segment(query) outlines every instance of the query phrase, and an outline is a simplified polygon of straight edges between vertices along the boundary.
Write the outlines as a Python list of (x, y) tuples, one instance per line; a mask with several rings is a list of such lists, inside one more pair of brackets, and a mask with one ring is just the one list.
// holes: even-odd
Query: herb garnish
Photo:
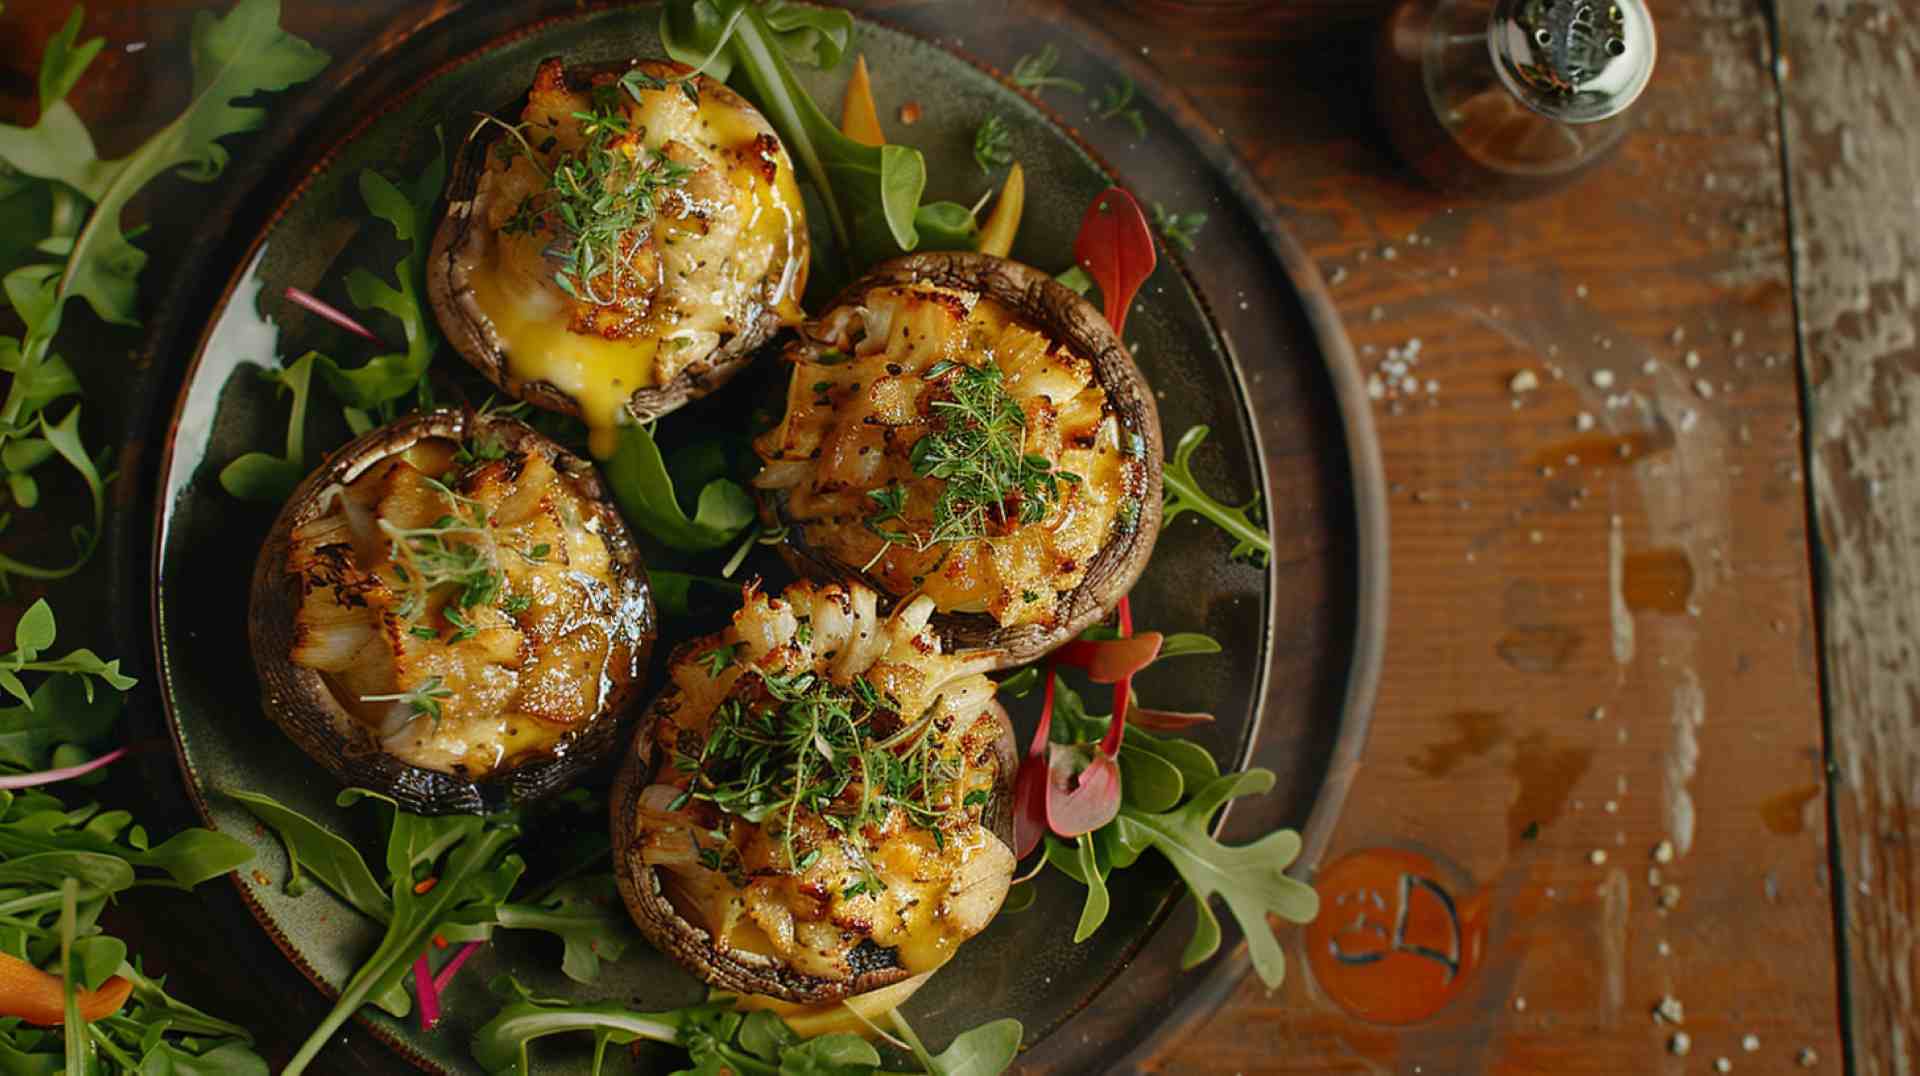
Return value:
[(698, 662), (704, 666), (710, 679), (717, 679), (734, 661), (741, 644), (730, 644), (716, 647), (700, 655)]
[(797, 872), (814, 863), (816, 849), (796, 847), (803, 809), (843, 836), (845, 849), (863, 876), (843, 889), (845, 896), (886, 888), (866, 858), (870, 850), (864, 831), (900, 810), (911, 824), (933, 830), (966, 806), (955, 794), (965, 773), (965, 761), (946, 751), (933, 733), (939, 702), (879, 739), (873, 727), (881, 713), (903, 719), (896, 702), (860, 676), (844, 687), (810, 670), (782, 674), (753, 670), (744, 675), (734, 693), (714, 711), (703, 742), (683, 745), (676, 753), (675, 768), (690, 777), (687, 799), (702, 801), (750, 823), (776, 825), (788, 865)]
[(1183, 512), (1195, 512), (1212, 522), (1236, 541), (1229, 556), (1245, 559), (1257, 565), (1264, 565), (1272, 550), (1271, 539), (1265, 527), (1254, 521), (1259, 511), (1261, 499), (1258, 493), (1244, 506), (1236, 507), (1223, 504), (1201, 488), (1190, 467), (1191, 457), (1211, 431), (1206, 425), (1195, 425), (1183, 434), (1163, 470), (1164, 497), (1162, 515), (1162, 529)]
[(888, 542), (910, 542), (920, 548), (984, 537), (1010, 527), (1041, 522), (1058, 499), (1060, 482), (1079, 483), (1080, 477), (1069, 472), (1055, 471), (1047, 457), (1024, 452), (1025, 413), (1006, 390), (1000, 368), (991, 361), (978, 366), (942, 361), (927, 369), (926, 381), (943, 381), (951, 397), (931, 403), (941, 425), (914, 443), (910, 457), (915, 476), (941, 479), (944, 484), (935, 504), (932, 528), (925, 536), (881, 530), (878, 524), (897, 517), (904, 506), (904, 490), (895, 495), (893, 486), (867, 494), (880, 508), (867, 518), (867, 525)]
[(975, 131), (973, 143), (973, 158), (983, 174), (991, 174), (993, 167), (1011, 164), (1014, 158), (1010, 148), (1011, 132), (1000, 115), (991, 115), (984, 120)]
[(1136, 90), (1134, 83), (1124, 76), (1119, 83), (1108, 85), (1103, 91), (1097, 103), (1097, 117), (1104, 119), (1117, 118), (1128, 124), (1138, 138), (1145, 139), (1147, 132), (1145, 121), (1138, 108), (1132, 105)]
[(1151, 218), (1154, 226), (1168, 242), (1188, 252), (1195, 250), (1195, 238), (1207, 222), (1209, 216), (1204, 212), (1181, 213), (1169, 212), (1161, 203), (1155, 202), (1151, 204)]
[(1018, 87), (1038, 92), (1052, 85), (1068, 89), (1076, 93), (1085, 93), (1083, 85), (1076, 80), (1051, 74), (1060, 59), (1056, 47), (1049, 42), (1035, 53), (1024, 55), (1017, 60), (1010, 75), (1010, 80)]
[(446, 687), (439, 676), (430, 676), (419, 685), (409, 691), (391, 694), (360, 696), (360, 702), (407, 702), (415, 714), (427, 716), (437, 723), (443, 714), (440, 700), (453, 696), (452, 690)]
[[(659, 1012), (637, 1012), (624, 1002), (591, 1002), (537, 997), (508, 975), (492, 984), (506, 1005), (473, 1036), (473, 1054), (490, 1076), (529, 1076), (534, 1070), (528, 1047), (535, 1039), (570, 1033), (592, 1033), (593, 1067), (598, 1071), (608, 1047), (650, 1041), (677, 1046), (687, 1053), (691, 1066), (680, 1070), (689, 1073), (831, 1073), (835, 1076), (878, 1076), (883, 1071), (879, 1052), (858, 1035), (843, 1031), (806, 1038), (769, 1010), (741, 1013), (725, 1000)], [(918, 1063), (912, 1071), (941, 1076), (994, 1076), (1009, 1067), (1021, 1045), (1023, 1030), (1018, 1020), (1002, 1019), (961, 1033), (942, 1054), (932, 1055), (897, 1009), (886, 1018)]]
[(501, 143), (503, 156), (524, 156), (547, 177), (544, 189), (525, 196), (502, 229), (508, 235), (552, 232), (556, 238), (543, 252), (563, 266), (553, 274), (554, 285), (571, 297), (597, 305), (616, 305), (641, 272), (635, 261), (646, 244), (658, 196), (683, 182), (695, 169), (643, 146), (620, 99), (621, 89), (639, 101), (640, 79), (665, 84), (635, 69), (614, 84), (593, 88), (591, 110), (572, 113), (586, 139), (580, 150), (563, 153), (549, 167), (543, 166), (516, 126), (508, 125), (519, 137)]

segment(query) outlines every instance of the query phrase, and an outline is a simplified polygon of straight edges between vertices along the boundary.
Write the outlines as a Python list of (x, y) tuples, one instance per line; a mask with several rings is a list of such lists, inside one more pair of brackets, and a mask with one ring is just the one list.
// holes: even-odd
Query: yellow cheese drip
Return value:
[[(628, 108), (636, 129), (644, 131), (649, 149), (677, 139), (726, 172), (745, 220), (733, 249), (714, 253), (738, 268), (722, 287), (706, 294), (677, 296), (673, 321), (650, 325), (648, 333), (613, 340), (569, 330), (569, 303), (545, 276), (550, 270), (540, 252), (546, 238), (494, 235), (481, 264), (468, 266), (474, 299), (492, 323), (506, 354), (508, 380), (513, 387), (536, 381), (548, 381), (574, 400), (589, 431), (589, 450), (600, 459), (612, 455), (617, 443), (616, 426), (627, 418), (626, 406), (634, 391), (654, 387), (679, 371), (676, 363), (662, 377), (661, 335), (677, 338), (734, 331), (760, 314), (759, 265), (778, 278), (769, 306), (789, 325), (804, 317), (797, 298), (805, 283), (803, 203), (784, 152), (771, 184), (756, 168), (761, 159), (750, 150), (761, 132), (747, 115), (707, 94), (702, 100), (696, 122), (675, 91), (643, 93), (646, 105)], [(659, 225), (677, 241), (699, 242), (667, 220)]]

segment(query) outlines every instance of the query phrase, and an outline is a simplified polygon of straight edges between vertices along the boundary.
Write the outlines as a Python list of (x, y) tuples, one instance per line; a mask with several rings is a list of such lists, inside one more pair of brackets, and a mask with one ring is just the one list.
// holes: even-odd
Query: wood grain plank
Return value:
[(1786, 133), (1810, 420), (1809, 450), (1825, 585), (1822, 608), (1837, 833), (1853, 1058), (1860, 1076), (1905, 1076), (1920, 1070), (1920, 856), (1920, 726), (1914, 715), (1920, 668), (1912, 659), (1920, 620), (1920, 419), (1912, 406), (1920, 372), (1914, 313), (1920, 243), (1913, 198), (1920, 181), (1920, 140), (1905, 113), (1920, 90), (1905, 14), (1896, 5), (1793, 2), (1781, 5)]
[[(1210, 1023), (1160, 1060), (1169, 1072), (1696, 1072), (1727, 1055), (1740, 1071), (1789, 1072), (1805, 1048), (1831, 1073), (1840, 1061), (1814, 626), (1799, 445), (1802, 431), (1773, 60), (1758, 0), (1658, 2), (1662, 57), (1636, 133), (1617, 158), (1565, 192), (1526, 202), (1474, 202), (1423, 191), (1393, 161), (1371, 112), (1370, 33), (1390, 4), (1368, 0), (1213, 6), (1173, 0), (1071, 2), (1184, 90), (1240, 150), (1324, 269), (1369, 368), (1419, 345), (1418, 388), (1375, 412), (1395, 492), (1390, 660), (1367, 759), (1333, 849), (1420, 846), (1446, 867), (1455, 898), (1487, 903), (1489, 958), (1451, 1007), (1408, 1029), (1368, 1024), (1343, 1011), (1313, 979), (1296, 935), (1288, 984), (1271, 997), (1250, 980)], [(1916, 483), (1907, 395), (1915, 362), (1912, 201), (1920, 155), (1901, 131), (1900, 104), (1913, 99), (1911, 51), (1881, 5), (1789, 2), (1781, 13), (1788, 34), (1787, 129), (1814, 406), (1814, 479), (1834, 598), (1827, 607), (1843, 856), (1869, 889), (1847, 900), (1862, 1073), (1913, 1072), (1915, 738), (1909, 653)], [(178, 109), (189, 1), (94, 4), (113, 57), (75, 101), (113, 152)], [(194, 914), (222, 893), (154, 903), (143, 922), (169, 924), (145, 940), (189, 970), (209, 952), (243, 965), (230, 981), (182, 981), (190, 998), (260, 1023), (280, 1043), (314, 1021), (323, 1001), (287, 970), (263, 939), (222, 940), (238, 908)], [(441, 6), (288, 2), (291, 27), (344, 57)], [(65, 4), (9, 6), (0, 115), (25, 119), (32, 83), (25, 69)], [(1637, 589), (1625, 575), (1630, 556), (1677, 552), (1693, 579), (1676, 611), (1659, 608), (1672, 571)], [(152, 246), (177, 250), (207, 192), (169, 181)], [(1674, 1058), (1649, 1009), (1668, 994), (1684, 1001), (1693, 1055)], [(1660, 882), (1680, 887), (1669, 910), (1647, 875), (1660, 840), (1679, 845)], [(1594, 452), (1598, 435), (1641, 435), (1631, 460)], [(358, 1034), (352, 1064), (382, 1071), (392, 1059)], [(1543, 387), (1517, 396), (1508, 381), (1521, 368), (1537, 372)]]
[[(1426, 1023), (1394, 1030), (1355, 1020), (1304, 973), (1269, 997), (1254, 983), (1164, 1063), (1165, 1071), (1358, 1072), (1694, 1072), (1723, 1054), (1743, 1070), (1792, 1071), (1803, 1048), (1836, 1072), (1840, 1059), (1821, 791), (1822, 746), (1801, 479), (1793, 313), (1767, 27), (1755, 3), (1660, 4), (1661, 60), (1636, 133), (1617, 158), (1564, 192), (1524, 202), (1482, 202), (1433, 194), (1409, 181), (1388, 154), (1367, 100), (1369, 38), (1382, 5), (1348, 5), (1308, 17), (1276, 6), (1236, 33), (1176, 33), (1192, 14), (1141, 4), (1107, 24), (1127, 40), (1164, 40), (1148, 56), (1239, 144), (1329, 277), (1364, 365), (1417, 351), (1416, 387), (1377, 409), (1394, 502), (1389, 660), (1370, 746), (1333, 851), (1416, 845), (1462, 873), (1457, 902), (1479, 893), (1493, 906), (1488, 962), (1460, 999)], [(1624, 608), (1628, 556), (1677, 551), (1693, 582), (1678, 612)], [(1666, 995), (1683, 1000), (1693, 1053), (1676, 1058), (1650, 1009)], [(1600, 436), (1637, 436), (1635, 457), (1568, 466)], [(1515, 395), (1509, 379), (1532, 369), (1543, 388)], [(1676, 842), (1675, 862), (1655, 865), (1649, 854), (1663, 839)], [(1654, 867), (1678, 903), (1663, 910)]]

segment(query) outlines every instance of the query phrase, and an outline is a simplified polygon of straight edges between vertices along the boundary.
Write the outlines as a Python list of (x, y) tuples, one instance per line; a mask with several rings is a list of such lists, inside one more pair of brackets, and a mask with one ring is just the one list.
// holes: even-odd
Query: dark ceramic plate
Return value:
[[(862, 21), (857, 46), (871, 66), (890, 136), (927, 152), (930, 197), (972, 203), (986, 187), (969, 154), (975, 123), (990, 113), (1005, 117), (1028, 176), (1028, 207), (1014, 257), (1047, 268), (1065, 268), (1081, 209), (1116, 176), (1144, 197), (1212, 214), (1197, 275), (1168, 258), (1142, 291), (1127, 333), (1157, 394), (1169, 445), (1193, 423), (1214, 429), (1197, 465), (1206, 486), (1242, 498), (1263, 487), (1272, 506), (1277, 556), (1267, 570), (1228, 561), (1229, 540), (1189, 517), (1169, 527), (1135, 596), (1136, 620), (1155, 629), (1207, 631), (1226, 651), (1148, 672), (1140, 690), (1157, 705), (1217, 715), (1197, 736), (1226, 766), (1269, 765), (1281, 775), (1274, 794), (1236, 808), (1224, 829), (1241, 837), (1285, 824), (1306, 830), (1302, 871), (1316, 864), (1358, 751), (1377, 663), (1385, 553), (1378, 469), (1351, 358), (1314, 273), (1254, 194), (1234, 160), (1136, 65), (1077, 24), (951, 5), (902, 10), (904, 29)], [(244, 650), (248, 571), (273, 512), (233, 501), (216, 484), (218, 469), (247, 450), (280, 445), (286, 412), (255, 370), (315, 347), (346, 358), (366, 348), (282, 301), (287, 285), (335, 296), (348, 266), (391, 266), (400, 252), (389, 231), (362, 211), (356, 181), (363, 168), (410, 177), (433, 155), (436, 126), (457, 142), (477, 109), (495, 108), (523, 94), (538, 60), (552, 54), (585, 61), (657, 54), (654, 8), (602, 10), (529, 24), (529, 12), (468, 11), (421, 29), (335, 89), (341, 138), (316, 159), (244, 253), (187, 366), (159, 470), (153, 602), (162, 686), (191, 798), (207, 822), (254, 845), (256, 868), (235, 878), (248, 908), (301, 972), (331, 995), (378, 941), (375, 927), (320, 890), (287, 896), (284, 852), (227, 793), (260, 790), (378, 847), (364, 817), (334, 808), (335, 784), (265, 720)], [(1223, 994), (1246, 968), (1237, 932), (1208, 968), (1180, 973), (1177, 955), (1191, 925), (1172, 873), (1154, 864), (1132, 870), (1102, 931), (1081, 946), (1069, 940), (1082, 891), (1053, 872), (1042, 877), (1035, 906), (999, 920), (910, 1002), (912, 1021), (932, 1041), (1005, 1014), (1025, 1022), (1030, 1066), (1105, 1071), (1139, 1061)], [(431, 1070), (474, 1071), (465, 1044), (494, 1007), (482, 984), (509, 969), (536, 992), (665, 1008), (698, 998), (702, 985), (641, 943), (588, 987), (564, 980), (552, 939), (504, 933), (454, 985), (438, 1032), (373, 1014), (364, 1023), (408, 1059)], [(939, 42), (964, 25), (960, 45), (1007, 64), (1045, 39), (1059, 43), (1067, 70), (1096, 82), (1120, 69), (1141, 82), (1148, 137), (1086, 117), (1084, 102), (1056, 91), (1070, 114), (1055, 116)], [(586, 1037), (543, 1043), (541, 1071), (584, 1071)], [(727, 421), (728, 395), (668, 419), (665, 427)], [(808, 76), (816, 100), (837, 101), (845, 72)], [(893, 109), (910, 95), (923, 111), (917, 125), (902, 126)], [(543, 824), (600, 826), (597, 814)], [(395, 79), (406, 71), (428, 73), (409, 88)], [(678, 633), (666, 623), (662, 654)]]

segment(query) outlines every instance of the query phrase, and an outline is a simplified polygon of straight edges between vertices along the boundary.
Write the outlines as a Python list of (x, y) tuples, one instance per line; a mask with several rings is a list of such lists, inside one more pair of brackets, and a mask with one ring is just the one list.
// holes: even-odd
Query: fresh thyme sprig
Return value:
[(1017, 60), (1010, 75), (1011, 81), (1018, 87), (1038, 92), (1048, 87), (1061, 87), (1080, 94), (1085, 92), (1083, 85), (1076, 80), (1051, 74), (1060, 59), (1057, 48), (1049, 43), (1035, 53), (1024, 55)]
[(1096, 115), (1101, 119), (1118, 118), (1127, 123), (1135, 133), (1136, 137), (1144, 139), (1147, 134), (1145, 121), (1139, 109), (1132, 104), (1136, 90), (1134, 83), (1123, 76), (1119, 83), (1110, 84), (1104, 89), (1098, 102)]
[(988, 116), (976, 129), (973, 142), (973, 158), (983, 174), (991, 174), (994, 167), (1011, 164), (1014, 158), (1010, 147), (1011, 133), (1004, 120), (998, 114)]
[(397, 611), (401, 616), (413, 616), (425, 611), (427, 595), (442, 586), (456, 586), (460, 591), (447, 611), (491, 603), (498, 596), (503, 578), (486, 507), (437, 480), (428, 477), (427, 482), (448, 499), (454, 511), (423, 527), (404, 528), (382, 519), (379, 526), (389, 539), (389, 555), (399, 579), (409, 590)]
[(1189, 253), (1195, 249), (1197, 235), (1207, 222), (1209, 216), (1204, 212), (1181, 213), (1169, 212), (1161, 203), (1153, 202), (1150, 207), (1152, 222), (1156, 230), (1160, 232), (1166, 241)]
[(442, 717), (441, 700), (452, 696), (452, 690), (445, 686), (440, 676), (431, 676), (410, 691), (392, 694), (366, 695), (360, 697), (362, 702), (407, 702), (416, 715), (426, 716), (437, 723)]
[[(516, 135), (513, 142), (501, 142), (499, 152), (504, 159), (525, 155), (547, 177), (545, 187), (524, 197), (501, 230), (510, 235), (551, 232), (555, 238), (543, 253), (561, 266), (552, 275), (555, 286), (573, 298), (597, 305), (616, 305), (641, 271), (636, 261), (646, 244), (660, 194), (683, 183), (694, 169), (643, 145), (621, 101), (622, 90), (638, 103), (642, 89), (664, 89), (668, 82), (635, 68), (615, 83), (593, 88), (590, 110), (573, 112), (586, 142), (579, 150), (564, 153), (547, 168), (517, 125), (500, 124)], [(691, 89), (691, 80), (674, 80)]]
[(866, 519), (868, 527), (890, 543), (913, 544), (919, 548), (985, 537), (1018, 526), (1042, 521), (1059, 498), (1061, 482), (1076, 483), (1081, 479), (1070, 472), (1056, 471), (1047, 457), (1024, 452), (1025, 413), (1007, 392), (998, 366), (991, 361), (975, 366), (942, 360), (927, 369), (926, 381), (944, 383), (949, 398), (932, 401), (940, 425), (914, 444), (909, 460), (916, 476), (942, 479), (930, 529), (925, 535), (882, 529), (879, 524), (902, 517), (906, 491), (896, 485), (867, 493), (879, 508)]
[[(939, 701), (883, 739), (874, 737), (874, 719), (880, 714), (899, 714), (897, 702), (860, 676), (844, 687), (810, 670), (784, 674), (755, 671), (748, 674), (712, 717), (703, 741), (677, 750), (674, 766), (691, 780), (675, 807), (697, 800), (753, 824), (775, 824), (789, 870), (803, 871), (818, 859), (818, 848), (800, 848), (796, 839), (803, 810), (815, 816), (842, 837), (842, 846), (863, 876), (843, 889), (845, 897), (885, 887), (867, 860), (871, 851), (864, 830), (882, 824), (897, 810), (911, 823), (932, 831), (937, 845), (943, 845), (942, 824), (971, 805), (955, 794), (966, 769), (963, 760), (943, 748), (933, 733)], [(718, 661), (728, 646), (703, 654), (701, 662)], [(749, 698), (756, 684), (761, 690), (760, 698)]]

